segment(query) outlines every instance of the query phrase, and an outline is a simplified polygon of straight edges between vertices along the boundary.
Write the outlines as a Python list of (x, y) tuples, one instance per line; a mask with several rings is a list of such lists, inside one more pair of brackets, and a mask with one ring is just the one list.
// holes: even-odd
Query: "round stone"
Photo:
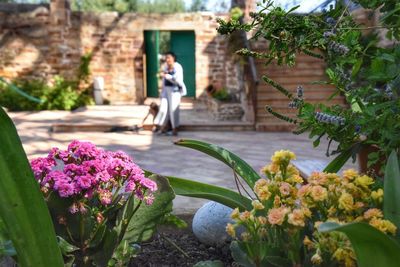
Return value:
[(233, 222), (230, 216), (233, 210), (226, 206), (216, 202), (211, 201), (205, 204), (197, 211), (193, 219), (192, 225), (192, 229), (194, 234), (199, 240), (201, 242), (207, 245), (220, 247), (230, 240), (230, 236), (226, 232), (226, 225)]

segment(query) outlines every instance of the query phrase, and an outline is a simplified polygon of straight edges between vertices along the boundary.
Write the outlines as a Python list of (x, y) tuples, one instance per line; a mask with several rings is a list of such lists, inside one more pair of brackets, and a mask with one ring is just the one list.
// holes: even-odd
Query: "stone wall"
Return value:
[(38, 6), (29, 10), (21, 9), (9, 12), (4, 8), (5, 4), (0, 5), (0, 76), (11, 79), (19, 77), (51, 79), (55, 74), (73, 78), (76, 74), (81, 56), (89, 52), (93, 53), (90, 69), (93, 77), (98, 76), (104, 77), (105, 87), (104, 96), (113, 103), (127, 102), (140, 103), (144, 100), (145, 94), (143, 75), (144, 36), (143, 31), (148, 30), (194, 30), (196, 41), (196, 97), (202, 95), (206, 86), (213, 83), (221, 84), (235, 91), (238, 84), (237, 69), (230, 56), (226, 52), (227, 45), (226, 38), (218, 35), (216, 17), (227, 17), (222, 14), (217, 15), (207, 12), (164, 15), (158, 14), (139, 14), (129, 13), (121, 15), (115, 12), (91, 13), (71, 12), (64, 1), (57, 0), (51, 2), (50, 6)]

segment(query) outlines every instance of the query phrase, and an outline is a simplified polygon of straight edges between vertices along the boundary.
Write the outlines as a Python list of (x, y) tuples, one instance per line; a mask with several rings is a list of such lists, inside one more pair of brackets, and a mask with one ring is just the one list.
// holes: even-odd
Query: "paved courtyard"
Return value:
[[(157, 173), (185, 178), (231, 188), (235, 188), (232, 171), (223, 164), (202, 153), (182, 147), (175, 146), (173, 142), (177, 137), (171, 137), (154, 135), (149, 131), (109, 133), (97, 132), (51, 133), (49, 129), (51, 124), (59, 121), (71, 113), (63, 111), (44, 111), (40, 112), (27, 112), (9, 113), (16, 125), (26, 152), (29, 158), (44, 155), (48, 152), (50, 148), (56, 146), (65, 148), (72, 139), (88, 140), (105, 149), (112, 150), (122, 150), (130, 154), (141, 167)], [(330, 160), (325, 157), (326, 142), (317, 148), (313, 148), (306, 135), (297, 136), (290, 133), (269, 133), (248, 131), (234, 132), (219, 132), (201, 131), (191, 132), (180, 132), (178, 138), (195, 139), (213, 143), (226, 148), (237, 154), (258, 170), (268, 162), (273, 152), (280, 149), (289, 149), (295, 152), (299, 160), (312, 160), (316, 159), (328, 162)], [(176, 198), (174, 208), (177, 213), (189, 212), (201, 206), (206, 201), (181, 197)], [(351, 163), (345, 167), (352, 167)]]

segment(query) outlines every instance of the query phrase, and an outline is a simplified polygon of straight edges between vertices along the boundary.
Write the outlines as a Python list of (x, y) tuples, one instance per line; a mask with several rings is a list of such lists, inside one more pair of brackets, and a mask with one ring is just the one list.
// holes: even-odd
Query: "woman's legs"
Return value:
[(154, 121), (154, 124), (158, 126), (158, 128), (165, 126), (168, 121), (169, 117), (168, 106), (168, 100), (166, 97), (162, 97), (161, 100), (159, 111)]
[(168, 111), (174, 135), (177, 135), (179, 124), (179, 107), (181, 99), (181, 94), (178, 92), (173, 92), (173, 90), (168, 90), (168, 103), (169, 109)]

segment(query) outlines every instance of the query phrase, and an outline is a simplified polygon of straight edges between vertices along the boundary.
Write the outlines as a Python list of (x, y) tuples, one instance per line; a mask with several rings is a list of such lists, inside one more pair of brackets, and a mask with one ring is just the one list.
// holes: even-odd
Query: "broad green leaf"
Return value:
[(79, 250), (79, 248), (69, 243), (61, 237), (59, 236), (57, 236), (58, 243), (60, 248), (63, 255), (67, 255), (72, 252)]
[(212, 200), (232, 208), (238, 208), (241, 210), (252, 210), (251, 200), (249, 198), (245, 197), (234, 191), (224, 188), (216, 186), (185, 179), (170, 176), (166, 176), (175, 193), (175, 194), (183, 196), (201, 198)]
[(109, 229), (106, 230), (102, 244), (102, 249), (98, 251), (93, 255), (94, 261), (95, 262), (97, 266), (107, 266), (108, 262), (111, 258), (118, 244), (118, 238), (119, 238), (117, 230), (113, 228), (113, 229), (109, 230)]
[(246, 267), (255, 267), (255, 266), (249, 258), (247, 254), (242, 250), (238, 242), (236, 241), (232, 241), (230, 245), (230, 248), (233, 259), (241, 266)]
[(0, 107), (0, 125), (1, 125), (0, 138), (0, 216), (3, 220), (9, 236), (13, 243), (18, 255), (18, 265), (24, 267), (31, 266), (54, 267), (63, 266), (63, 261), (61, 252), (58, 246), (53, 224), (43, 196), (35, 179), (14, 125), (4, 110)]
[(383, 205), (384, 217), (392, 222), (396, 225), (399, 230), (400, 228), (400, 172), (399, 163), (396, 152), (393, 150), (388, 159), (385, 171), (384, 186), (384, 200)]
[(227, 165), (235, 171), (238, 175), (242, 177), (251, 188), (253, 188), (255, 183), (260, 177), (259, 175), (249, 164), (233, 153), (219, 146), (196, 140), (183, 139), (174, 143), (177, 145), (186, 147), (194, 149), (207, 154), (221, 161)]
[(352, 223), (344, 225), (340, 225), (332, 222), (328, 222), (320, 225), (318, 229), (322, 232), (339, 231), (345, 233), (351, 242), (357, 258), (358, 266), (361, 267), (374, 267), (378, 266), (393, 267), (399, 266), (400, 258), (400, 246), (396, 241), (375, 228), (365, 223)]
[(143, 203), (135, 213), (130, 221), (127, 229), (124, 235), (124, 240), (126, 240), (130, 243), (137, 243), (148, 240), (153, 234), (157, 226), (163, 219), (166, 214), (172, 212), (172, 202), (175, 197), (175, 194), (168, 181), (165, 177), (157, 175), (152, 175), (150, 178), (157, 182), (158, 188), (157, 192), (154, 195), (155, 199), (152, 205), (146, 205)]

